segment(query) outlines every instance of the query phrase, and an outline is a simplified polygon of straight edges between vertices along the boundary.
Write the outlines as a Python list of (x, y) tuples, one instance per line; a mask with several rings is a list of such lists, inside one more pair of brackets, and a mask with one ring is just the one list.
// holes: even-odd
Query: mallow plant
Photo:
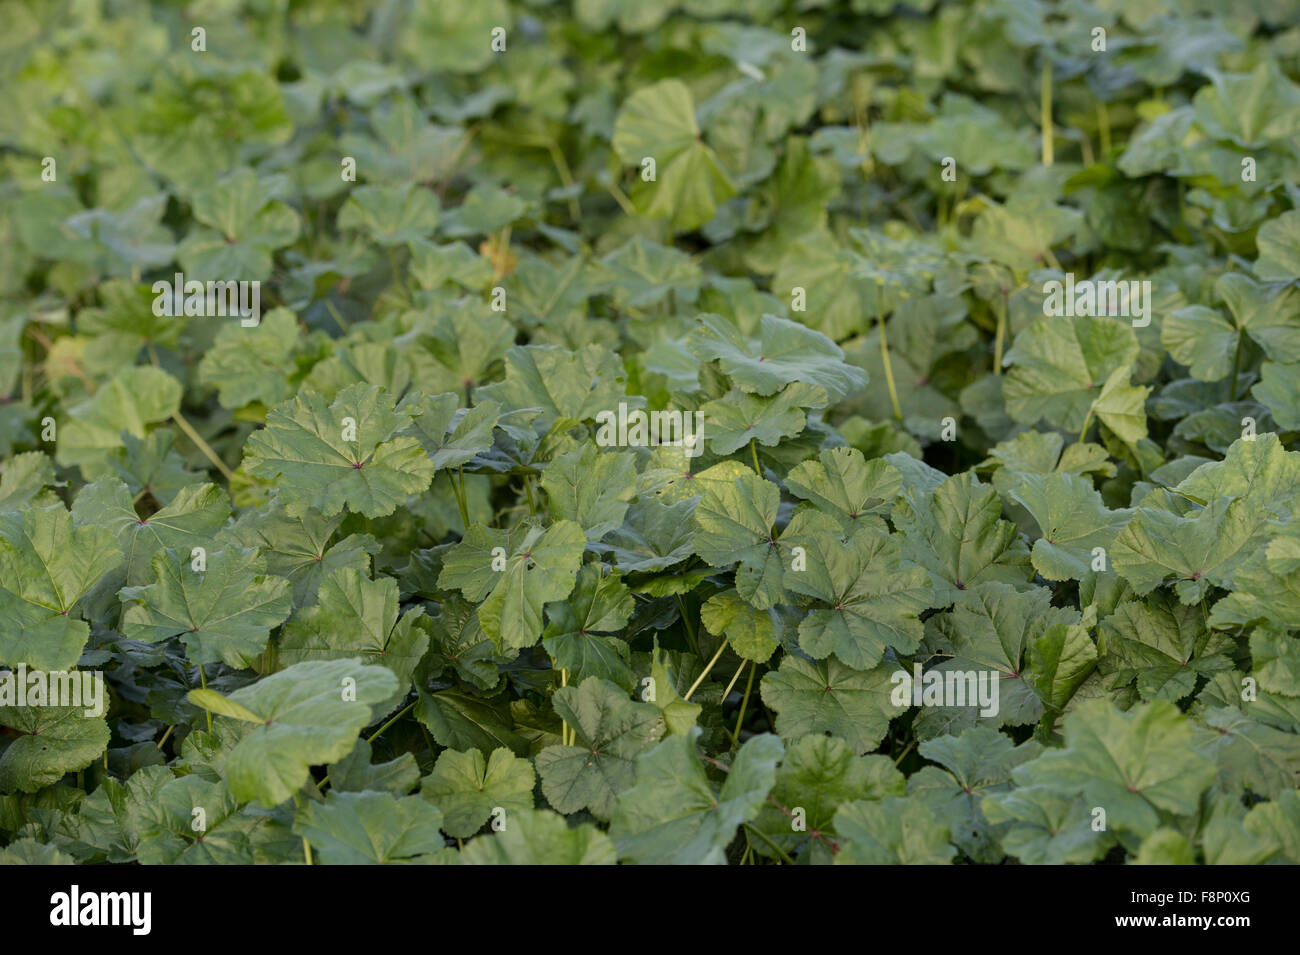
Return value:
[(968, 3), (424, 0), (374, 4), (51, 4), (6, 3), (0, 89), (0, 862), (87, 864), (887, 864), (1300, 863), (1300, 89), (1294, 25), (1283, 10), (979, 0)]

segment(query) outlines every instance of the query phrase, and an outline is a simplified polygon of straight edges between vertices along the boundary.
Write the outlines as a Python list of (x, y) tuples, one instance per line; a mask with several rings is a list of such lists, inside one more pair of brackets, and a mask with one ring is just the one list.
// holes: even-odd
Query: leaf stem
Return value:
[(732, 734), (733, 745), (739, 746), (739, 736), (743, 723), (752, 688), (755, 672), (757, 668), (757, 663), (750, 668), (745, 691), (743, 697), (734, 732)]
[(722, 643), (713, 657), (708, 663), (683, 697), (683, 702), (688, 702), (691, 696), (703, 681), (721, 656), (728, 644), (728, 640), (724, 639)]
[(1054, 148), (1052, 122), (1052, 95), (1053, 65), (1047, 51), (1043, 51), (1044, 61), (1041, 74), (1040, 97), (1040, 120), (1042, 135), (1041, 157), (1043, 165), (1048, 166), (1053, 165), (1054, 155)]
[(1230, 384), (1230, 389), (1231, 401), (1238, 401), (1238, 378), (1243, 339), (1244, 335), (1239, 328), (1237, 335), (1238, 339), (1235, 349)]
[(700, 653), (696, 631), (687, 612), (685, 603), (681, 594), (677, 594), (676, 598), (684, 627), (686, 631), (694, 653), (698, 656)]
[(169, 725), (162, 738), (157, 742), (157, 749), (162, 750), (167, 740), (170, 736), (175, 727), (175, 724)]
[(894, 379), (888, 347), (881, 291), (881, 287), (877, 283), (877, 318), (879, 333), (882, 362), (894, 416), (898, 421), (902, 421), (903, 417)]
[(750, 446), (753, 466), (756, 474), (762, 478), (762, 471), (760, 466), (756, 448), (756, 439), (751, 438)]
[(457, 502), (464, 529), (467, 533), (469, 526), (469, 522), (463, 482), (463, 466), (458, 466), (457, 477), (453, 479), (448, 473), (448, 479)]
[(910, 751), (916, 746), (917, 742), (914, 737), (895, 760), (895, 766), (898, 766)]
[[(205, 708), (205, 712), (207, 728), (209, 735), (212, 731), (212, 716), (211, 711)], [(201, 680), (201, 687), (206, 690), (207, 688), (205, 672), (202, 664), (200, 662), (199, 667), (199, 672)]]
[(993, 375), (1000, 375), (1001, 371), (1003, 352), (1007, 326), (1007, 292), (1005, 288), (999, 287), (999, 293), (995, 298), (997, 310), (997, 322), (995, 338), (995, 347), (993, 367)]
[(215, 452), (211, 447), (198, 433), (178, 409), (173, 413), (172, 418), (185, 434), (222, 474), (229, 484), (233, 482), (235, 477), (234, 473)]
[(623, 211), (630, 216), (637, 216), (638, 212), (626, 195), (616, 184), (612, 182), (606, 185), (606, 189), (615, 200)]
[[(562, 719), (562, 730), (561, 737), (562, 745), (569, 746), (569, 728), (567, 722)], [(561, 668), (560, 674), (561, 680), (561, 687), (567, 687), (568, 683), (568, 677), (567, 668)]]
[(794, 861), (784, 850), (758, 829), (750, 823), (746, 822), (744, 825), (746, 831), (752, 833), (757, 836), (777, 853), (785, 863), (793, 865)]
[(367, 742), (372, 742), (379, 736), (416, 706), (416, 701), (413, 701), (402, 709), (389, 720), (367, 739)]
[(743, 659), (741, 664), (738, 668), (722, 694), (722, 701), (726, 699), (734, 687), (740, 676), (750, 661)]
[(1077, 444), (1083, 444), (1092, 419), (1095, 406), (1095, 402), (1093, 407), (1090, 407), (1086, 417), (1078, 439)]

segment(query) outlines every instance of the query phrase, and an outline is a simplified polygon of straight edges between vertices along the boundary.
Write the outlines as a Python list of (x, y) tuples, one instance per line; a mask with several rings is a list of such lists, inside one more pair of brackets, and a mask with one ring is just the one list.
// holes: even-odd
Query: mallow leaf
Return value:
[(266, 427), (250, 436), (246, 444), (244, 469), (253, 476), (269, 480), (279, 479), (277, 486), (290, 516), (300, 516), (313, 507), (329, 518), (346, 507), (371, 518), (389, 515), (410, 495), (428, 488), (435, 468), (416, 438), (397, 435), (408, 423), (407, 411), (395, 411), (393, 399), (378, 387), (358, 383), (341, 391), (331, 404), (315, 392), (307, 391), (270, 410)]
[(561, 687), (553, 696), (552, 705), (556, 712), (574, 731), (574, 745), (549, 746), (538, 753), (535, 761), (541, 780), (543, 793), (554, 808), (566, 815), (587, 808), (598, 818), (607, 819), (613, 811), (617, 795), (630, 787), (636, 778), (636, 758), (655, 743), (664, 733), (663, 716), (655, 705), (631, 700), (623, 689), (597, 677), (588, 677), (580, 685)]
[(775, 781), (777, 766), (785, 750), (778, 738), (770, 734), (756, 735), (741, 746), (720, 789), (711, 782), (696, 751), (697, 730), (688, 735), (672, 735), (638, 758), (636, 785), (619, 795), (609, 831), (621, 861), (640, 864), (724, 864), (724, 851), (735, 835), (736, 827), (756, 817)]
[(360, 730), (372, 721), (372, 706), (388, 699), (398, 690), (397, 678), (387, 668), (363, 665), (359, 659), (302, 662), (228, 694), (228, 699), (257, 717), (260, 723), (249, 725), (226, 759), (226, 774), (231, 793), (241, 802), (256, 800), (269, 809), (287, 800), (310, 779), (309, 767), (342, 759), (350, 753)]
[(119, 595), (123, 603), (122, 631), (128, 638), (153, 644), (179, 635), (193, 663), (223, 662), (235, 668), (246, 668), (265, 648), (271, 631), (288, 617), (293, 608), (288, 581), (265, 574), (265, 561), (256, 550), (230, 547), (206, 554), (206, 569), (196, 569), (189, 554), (164, 550), (152, 559), (153, 583), (123, 588)]

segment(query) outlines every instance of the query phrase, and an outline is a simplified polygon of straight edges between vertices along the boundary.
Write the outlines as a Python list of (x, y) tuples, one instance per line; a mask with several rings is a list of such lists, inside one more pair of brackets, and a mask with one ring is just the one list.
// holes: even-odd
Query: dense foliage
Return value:
[[(385, 0), (381, 2), (0, 2), (0, 666), (102, 672), (110, 700), (100, 716), (69, 706), (0, 704), (0, 862), (864, 863), (1300, 862), (1300, 451), (1300, 58), (1300, 8), (1294, 0), (972, 0)], [(260, 320), (158, 312), (156, 283), (260, 282)], [(1121, 282), (1131, 298), (1060, 303), (1066, 290)], [(993, 675), (995, 706), (952, 698), (953, 686)], [(698, 440), (655, 445), (668, 421)]]

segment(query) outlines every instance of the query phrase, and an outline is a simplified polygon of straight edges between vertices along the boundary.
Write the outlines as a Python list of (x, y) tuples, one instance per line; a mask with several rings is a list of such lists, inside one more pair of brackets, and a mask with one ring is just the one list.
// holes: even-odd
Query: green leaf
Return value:
[(495, 402), (487, 401), (467, 409), (459, 409), (459, 399), (452, 393), (423, 398), (419, 412), (412, 420), (412, 427), (431, 457), (435, 469), (439, 470), (461, 466), (492, 447), (494, 429), (499, 418), (500, 406)]
[(630, 700), (622, 688), (596, 677), (588, 677), (580, 685), (561, 687), (553, 696), (552, 705), (556, 712), (574, 731), (575, 745), (548, 746), (535, 759), (545, 797), (555, 809), (566, 814), (589, 808), (597, 818), (608, 819), (614, 809), (616, 797), (631, 786), (636, 776), (636, 759), (663, 735), (665, 721), (656, 706)]
[(616, 861), (615, 848), (610, 838), (590, 823), (570, 828), (562, 816), (549, 811), (524, 809), (509, 813), (505, 818), (505, 827), (501, 830), (479, 836), (467, 844), (461, 855), (462, 863), (469, 865), (613, 865)]
[(228, 495), (214, 484), (194, 485), (181, 489), (169, 504), (146, 517), (138, 516), (131, 492), (124, 483), (112, 477), (105, 477), (83, 488), (72, 508), (73, 523), (82, 529), (99, 525), (113, 531), (126, 561), (126, 581), (133, 585), (152, 579), (150, 569), (153, 558), (167, 548), (188, 556), (194, 547), (210, 548), (217, 533), (228, 521), (230, 512)]
[(480, 603), (478, 614), (484, 631), (501, 652), (532, 646), (542, 634), (542, 613), (545, 603), (565, 599), (574, 588), (586, 541), (582, 528), (573, 521), (561, 520), (544, 530), (532, 522), (522, 522), (508, 532), (473, 524), (462, 540), (447, 553), (439, 579), (439, 587), (460, 589), (467, 599)]
[(1033, 674), (1033, 684), (1044, 704), (1056, 711), (1062, 710), (1097, 664), (1098, 651), (1089, 634), (1087, 626), (1058, 623), (1051, 626), (1029, 646), (1028, 662)]
[(600, 410), (617, 408), (620, 401), (632, 408), (642, 406), (644, 400), (625, 395), (626, 373), (616, 355), (601, 346), (589, 344), (576, 352), (554, 346), (531, 345), (511, 348), (505, 353), (506, 374), (504, 380), (479, 390), (479, 395), (499, 402), (508, 409), (543, 409), (537, 423), (547, 427), (559, 418), (569, 418), (579, 421), (593, 419)]
[[(788, 854), (809, 843), (808, 833), (816, 832), (834, 839), (834, 814), (839, 805), (850, 801), (904, 795), (905, 779), (886, 756), (855, 756), (844, 740), (812, 733), (790, 744), (779, 768), (771, 799), (792, 812), (803, 811), (802, 831), (795, 828), (793, 819), (770, 801), (764, 804), (754, 826)], [(755, 852), (771, 857), (775, 852), (759, 839), (754, 844)]]
[(775, 782), (777, 765), (785, 751), (777, 737), (765, 733), (751, 738), (740, 749), (719, 791), (710, 781), (696, 752), (695, 735), (668, 737), (638, 759), (636, 785), (619, 796), (609, 830), (621, 861), (637, 864), (723, 864), (725, 847), (732, 841), (738, 826), (755, 818)]
[(1300, 748), (1293, 733), (1287, 733), (1254, 719), (1238, 710), (1230, 708), (1214, 708), (1206, 711), (1204, 717), (1206, 724), (1217, 732), (1196, 750), (1213, 760), (1218, 768), (1217, 789), (1235, 798), (1245, 791), (1274, 799), (1287, 792), (1295, 789), (1300, 781)]
[(543, 635), (543, 646), (552, 659), (554, 667), (569, 670), (574, 681), (581, 682), (590, 677), (598, 677), (630, 691), (637, 685), (637, 678), (630, 665), (630, 650), (626, 641), (616, 636), (607, 636), (625, 628), (634, 610), (634, 598), (616, 573), (602, 575), (600, 564), (586, 564), (579, 570), (573, 592), (564, 600), (549, 604), (546, 610), (548, 623)]
[(863, 454), (855, 448), (833, 448), (822, 451), (816, 459), (803, 462), (789, 471), (785, 483), (791, 493), (839, 519), (845, 532), (849, 532), (860, 517), (869, 514), (888, 514), (902, 487), (901, 476), (893, 466), (881, 459), (865, 460)]
[(59, 504), (16, 512), (0, 512), (0, 616), (6, 621), (0, 635), (0, 663), (13, 668), (21, 664), (40, 670), (64, 670), (76, 665), (90, 632), (76, 607), (104, 576), (121, 564), (123, 558), (108, 527), (74, 527), (73, 517)]
[(137, 438), (144, 438), (148, 425), (167, 419), (180, 409), (181, 384), (164, 371), (150, 367), (133, 367), (118, 373), (89, 398), (68, 409), (68, 420), (61, 426), (55, 454), (58, 463), (65, 466), (93, 465), (123, 446), (121, 434), (124, 430)]
[(1115, 372), (1131, 367), (1138, 354), (1138, 344), (1133, 329), (1116, 318), (1102, 317), (1055, 317), (1037, 321), (1019, 334), (1004, 357), (1004, 364), (1011, 366), (1004, 379), (1003, 389), (1008, 415), (1025, 425), (1042, 421), (1070, 432), (1080, 432), (1091, 408), (1101, 395), (1103, 387)]
[(460, 751), (449, 749), (442, 751), (432, 772), (421, 781), (421, 796), (440, 810), (443, 816), (441, 827), (447, 834), (459, 838), (466, 838), (478, 832), (497, 808), (504, 809), (507, 818), (533, 809), (533, 793), (536, 777), (528, 761), (517, 757), (504, 747), (492, 751), (486, 758), (480, 750)]
[(951, 735), (922, 742), (919, 747), (920, 755), (940, 765), (924, 767), (908, 778), (906, 795), (930, 808), (950, 831), (952, 843), (974, 861), (985, 863), (1000, 862), (1003, 854), (998, 844), (1005, 836), (997, 820), (987, 817), (982, 810), (984, 797), (1009, 790), (1014, 768), (1039, 755), (1042, 747), (1032, 740), (1016, 745), (1006, 736), (986, 725), (964, 730), (959, 737)]
[(264, 315), (256, 327), (245, 327), (242, 323), (224, 325), (217, 334), (214, 344), (205, 354), (199, 365), (200, 384), (217, 387), (220, 404), (229, 409), (237, 409), (255, 402), (270, 406), (289, 397), (294, 391), (282, 370), (290, 364), (299, 343), (298, 321), (288, 309), (277, 308)]
[(294, 832), (306, 838), (319, 854), (321, 862), (328, 865), (384, 864), (421, 861), (419, 857), (436, 852), (445, 845), (438, 831), (443, 816), (436, 807), (416, 796), (397, 798), (390, 793), (368, 792), (353, 793), (330, 792), (323, 803), (307, 803), (299, 809), (294, 821)]
[(313, 507), (329, 518), (346, 507), (371, 518), (389, 515), (410, 495), (427, 489), (435, 469), (416, 438), (395, 435), (407, 425), (407, 412), (395, 412), (393, 400), (378, 387), (358, 384), (346, 388), (329, 404), (316, 392), (304, 392), (268, 413), (266, 428), (251, 435), (246, 444), (244, 468), (250, 475), (269, 480), (279, 477), (278, 488), (290, 516), (300, 517)]
[(784, 739), (798, 738), (810, 733), (827, 733), (845, 740), (857, 755), (874, 750), (885, 736), (891, 719), (905, 712), (908, 706), (894, 704), (891, 698), (897, 684), (891, 678), (898, 666), (885, 663), (867, 672), (850, 668), (832, 656), (815, 663), (797, 656), (787, 655), (777, 670), (768, 672), (761, 681), (761, 696), (764, 704), (776, 712), (776, 730)]
[(1048, 580), (1079, 579), (1089, 572), (1097, 557), (1095, 548), (1101, 548), (1104, 554), (1133, 513), (1129, 510), (1108, 510), (1090, 481), (1067, 473), (1055, 473), (1046, 475), (1025, 474), (1011, 496), (1035, 518), (1042, 536), (1032, 546), (1031, 557), (1035, 570)]
[(719, 636), (725, 636), (731, 649), (743, 659), (764, 664), (779, 645), (777, 626), (771, 610), (757, 610), (732, 589), (710, 597), (701, 607), (700, 620), (709, 632)]
[(843, 352), (835, 343), (821, 333), (792, 321), (768, 314), (762, 315), (758, 337), (750, 337), (725, 318), (714, 314), (702, 314), (699, 326), (688, 339), (691, 350), (701, 360), (718, 360), (721, 369), (742, 391), (769, 396), (795, 381), (818, 386), (824, 390), (833, 404), (866, 386), (866, 374), (843, 361)]
[(1300, 209), (1284, 213), (1260, 226), (1256, 238), (1259, 255), (1254, 271), (1263, 281), (1294, 281), (1300, 278)]
[(553, 518), (575, 521), (583, 528), (589, 541), (597, 541), (622, 525), (629, 503), (636, 493), (636, 462), (634, 453), (597, 448), (594, 444), (586, 443), (581, 447), (555, 458), (548, 466), (540, 483), (547, 496)]
[(724, 567), (739, 561), (736, 584), (741, 595), (759, 609), (766, 609), (777, 603), (782, 596), (783, 559), (772, 529), (776, 520), (780, 496), (777, 486), (756, 475), (750, 470), (732, 462), (718, 465), (701, 475), (704, 493), (693, 514), (697, 528), (694, 542), (695, 552), (707, 563), (716, 567)]
[(339, 229), (350, 229), (363, 232), (373, 241), (384, 246), (397, 246), (427, 238), (439, 224), (440, 205), (437, 196), (432, 192), (413, 183), (395, 187), (369, 185), (356, 188), (339, 213), (337, 223)]
[(1032, 574), (1028, 552), (1014, 525), (1001, 519), (1001, 502), (995, 490), (982, 484), (969, 471), (947, 479), (928, 496), (904, 494), (893, 511), (892, 519), (902, 538), (900, 546), (903, 557), (925, 568), (930, 574), (935, 590), (932, 606), (944, 606), (957, 600), (961, 592), (987, 581), (1023, 586)]
[(950, 864), (957, 851), (949, 843), (949, 831), (924, 804), (914, 799), (889, 796), (877, 801), (863, 800), (847, 803), (839, 807), (834, 818), (834, 826), (840, 837), (840, 849), (835, 858), (836, 865), (877, 865), (912, 864), (937, 865)]
[(415, 669), (429, 646), (428, 619), (421, 608), (408, 609), (398, 620), (399, 605), (397, 581), (390, 577), (370, 580), (358, 570), (345, 568), (333, 572), (321, 582), (317, 603), (298, 612), (283, 630), (278, 647), (280, 661), (287, 666), (306, 660), (327, 660), (358, 657), (367, 663), (385, 666), (397, 677), (401, 693), (409, 688)]
[(879, 663), (890, 646), (903, 655), (916, 649), (923, 632), (918, 615), (933, 603), (933, 589), (928, 575), (922, 567), (901, 565), (901, 553), (896, 539), (876, 527), (865, 525), (842, 537), (837, 520), (821, 513), (805, 512), (788, 527), (782, 538), (798, 542), (805, 548), (806, 568), (796, 561), (784, 577), (787, 588), (830, 606), (814, 609), (799, 625), (800, 648), (817, 660), (832, 654), (853, 669), (866, 670)]
[(1087, 700), (1064, 717), (1065, 749), (1050, 751), (1013, 772), (1018, 785), (1043, 786), (1062, 795), (1082, 794), (1091, 806), (1105, 808), (1108, 828), (1144, 837), (1155, 831), (1168, 813), (1186, 817), (1196, 811), (1199, 798), (1216, 776), (1213, 763), (1192, 749), (1199, 737), (1187, 720), (1173, 705), (1163, 701), (1141, 704), (1124, 714), (1106, 700)]
[(111, 734), (106, 720), (102, 716), (87, 717), (79, 707), (25, 705), (0, 707), (0, 725), (17, 731), (17, 738), (12, 740), (0, 756), (0, 792), (36, 792), (43, 787), (55, 784), (67, 773), (84, 769), (105, 753)]
[(707, 428), (707, 435), (712, 451), (720, 455), (730, 454), (754, 441), (765, 446), (773, 446), (800, 433), (806, 425), (805, 409), (824, 407), (827, 403), (826, 394), (821, 388), (795, 381), (772, 397), (759, 397), (734, 389), (721, 398), (703, 405), (700, 410)]
[(1198, 677), (1232, 669), (1233, 642), (1224, 635), (1206, 631), (1200, 607), (1180, 605), (1171, 595), (1157, 594), (1145, 601), (1126, 600), (1102, 621), (1098, 639), (1103, 671), (1114, 674), (1112, 686), (1134, 683), (1141, 700), (1162, 699), (1178, 704), (1196, 689)]
[(1287, 141), (1300, 133), (1300, 88), (1283, 74), (1274, 62), (1266, 60), (1258, 63), (1250, 73), (1226, 73), (1215, 70), (1208, 70), (1210, 84), (1200, 88), (1193, 101), (1197, 123), (1215, 138), (1228, 139), (1244, 149), (1260, 147), (1274, 141)]
[(261, 724), (248, 729), (230, 753), (226, 763), (226, 777), (232, 794), (241, 802), (255, 800), (269, 808), (286, 801), (310, 779), (309, 767), (343, 759), (353, 749), (359, 731), (372, 721), (372, 706), (390, 698), (398, 688), (397, 680), (386, 668), (362, 665), (358, 659), (302, 662), (228, 694), (228, 699), (257, 717)]
[(428, 693), (417, 686), (418, 700), (415, 712), (417, 719), (427, 727), (439, 745), (456, 749), (477, 749), (488, 754), (501, 747), (505, 747), (517, 754), (527, 752), (527, 745), (523, 737), (516, 731), (509, 713), (502, 707), (478, 697), (450, 690)]
[(192, 208), (194, 219), (203, 225), (195, 227), (177, 249), (176, 256), (188, 280), (211, 281), (265, 281), (271, 276), (273, 251), (292, 243), (298, 238), (300, 227), (298, 215), (289, 205), (273, 199), (276, 190), (271, 180), (261, 179), (251, 169), (239, 169), (213, 184), (194, 193)]
[(371, 555), (378, 551), (379, 545), (369, 534), (350, 535), (331, 545), (331, 541), (344, 521), (342, 514), (327, 518), (310, 508), (298, 516), (290, 516), (282, 499), (273, 499), (269, 506), (248, 512), (222, 533), (240, 546), (258, 548), (266, 560), (268, 572), (291, 581), (295, 606), (301, 607), (315, 602), (324, 578), (337, 571), (347, 569), (369, 574)]
[(612, 139), (613, 148), (625, 165), (641, 166), (645, 158), (654, 159), (656, 167), (655, 181), (642, 183), (633, 194), (642, 212), (653, 217), (670, 219), (674, 229), (687, 232), (713, 219), (718, 205), (731, 197), (735, 191), (712, 150), (701, 141), (699, 128), (696, 122), (694, 100), (688, 87), (676, 79), (667, 79), (637, 91), (625, 102), (616, 119)]
[(1030, 786), (985, 796), (980, 806), (986, 818), (996, 825), (1006, 824), (1001, 843), (1006, 852), (1028, 865), (1050, 865), (1083, 864), (1094, 862), (1108, 850), (1109, 842), (1104, 833), (1093, 829), (1093, 818), (1084, 796), (1066, 796), (1044, 787)]
[(288, 617), (293, 607), (288, 582), (265, 574), (265, 562), (256, 550), (230, 547), (207, 554), (205, 570), (195, 570), (189, 555), (164, 550), (151, 561), (154, 583), (123, 588), (120, 594), (124, 606), (121, 629), (127, 638), (154, 644), (178, 635), (195, 663), (224, 662), (232, 667), (245, 668), (265, 649), (271, 631)]
[(215, 690), (202, 688), (189, 691), (186, 697), (192, 703), (214, 714), (254, 723), (262, 723), (262, 718), (241, 705), (223, 696)]
[(412, 753), (406, 752), (388, 762), (371, 764), (372, 744), (360, 738), (349, 755), (328, 766), (329, 785), (333, 792), (359, 792), (367, 790), (387, 791), (400, 796), (414, 789), (420, 778), (419, 767)]

